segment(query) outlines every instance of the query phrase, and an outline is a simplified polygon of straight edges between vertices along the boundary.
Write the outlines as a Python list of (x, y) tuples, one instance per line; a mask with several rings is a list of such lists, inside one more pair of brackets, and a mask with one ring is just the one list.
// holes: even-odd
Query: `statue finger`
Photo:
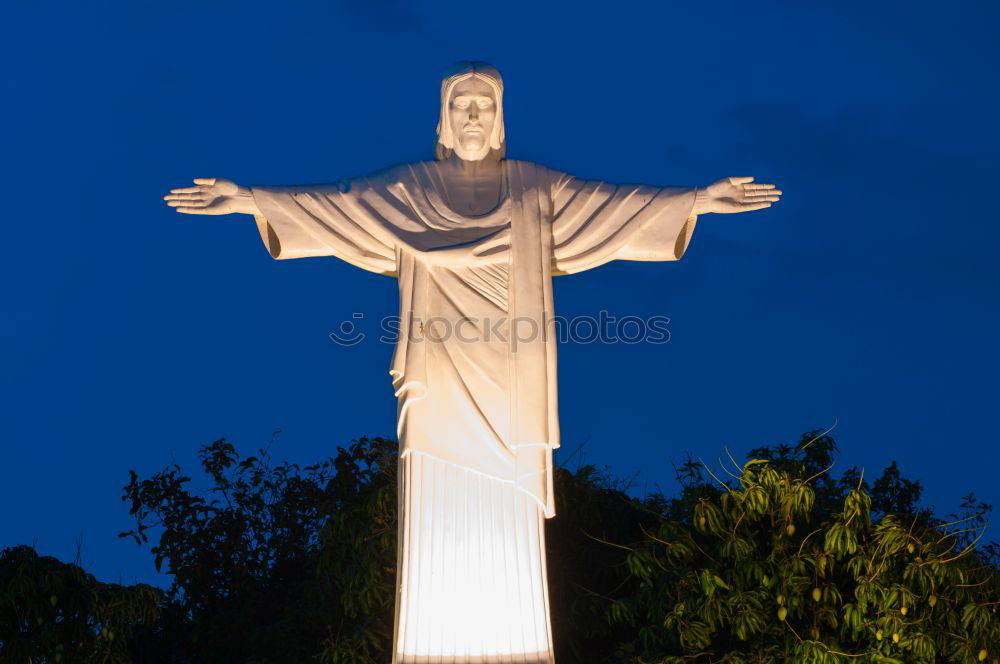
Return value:
[(178, 194), (172, 194), (164, 196), (164, 200), (201, 200), (205, 198), (205, 195), (202, 193), (182, 193)]
[(769, 202), (751, 202), (749, 203), (745, 203), (741, 205), (741, 211), (751, 211), (768, 208), (773, 204)]
[(748, 191), (767, 190), (773, 190), (776, 186), (773, 184), (755, 183), (749, 184), (749, 183), (743, 185), (744, 190)]
[(745, 184), (753, 182), (754, 178), (751, 176), (732, 176), (728, 178), (730, 183), (736, 185)]
[(191, 214), (214, 214), (208, 210), (210, 208), (201, 207), (176, 207), (175, 210), (180, 213)]
[(745, 203), (768, 202), (776, 202), (780, 200), (780, 196), (756, 196), (752, 197), (749, 197), (744, 200)]
[(193, 182), (200, 185), (214, 186), (216, 182), (216, 178), (194, 178)]
[(202, 187), (187, 187), (185, 188), (175, 188), (170, 190), (170, 194), (193, 193), (202, 191)]
[(208, 206), (208, 202), (201, 200), (187, 200), (183, 201), (167, 201), (168, 206), (175, 207), (198, 207), (200, 208)]

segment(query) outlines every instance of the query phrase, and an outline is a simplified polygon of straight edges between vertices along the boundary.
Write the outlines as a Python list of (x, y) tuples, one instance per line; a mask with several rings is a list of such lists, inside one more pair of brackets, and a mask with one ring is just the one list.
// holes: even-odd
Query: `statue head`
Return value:
[(503, 83), (499, 72), (494, 67), (482, 62), (466, 61), (459, 63), (444, 76), (441, 87), (441, 109), (437, 132), (436, 159), (447, 159), (454, 153), (463, 160), (478, 161), (491, 155), (501, 160), (505, 153), (505, 141), (502, 106)]

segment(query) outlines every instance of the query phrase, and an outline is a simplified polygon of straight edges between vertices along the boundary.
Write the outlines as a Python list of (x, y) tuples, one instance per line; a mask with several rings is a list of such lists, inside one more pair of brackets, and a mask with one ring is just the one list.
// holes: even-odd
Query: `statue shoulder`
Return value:
[(516, 168), (533, 171), (533, 176), (540, 180), (556, 181), (568, 174), (539, 163), (525, 160), (511, 160), (509, 159), (505, 162)]
[(391, 185), (409, 181), (414, 178), (414, 168), (426, 168), (427, 162), (415, 162), (411, 163), (401, 163), (388, 166), (368, 174), (364, 178), (370, 182), (385, 185)]
[(509, 159), (505, 161), (513, 167), (521, 169), (525, 176), (529, 177), (540, 185), (551, 191), (565, 182), (572, 179), (573, 176), (557, 169), (532, 161), (527, 161), (516, 159)]
[(505, 159), (504, 162), (510, 165), (523, 168), (532, 168), (542, 170), (549, 170), (542, 164), (527, 160)]

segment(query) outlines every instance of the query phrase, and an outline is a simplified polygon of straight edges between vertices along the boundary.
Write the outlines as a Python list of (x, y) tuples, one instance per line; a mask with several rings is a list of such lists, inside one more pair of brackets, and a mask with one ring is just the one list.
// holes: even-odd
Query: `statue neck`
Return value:
[(467, 178), (473, 181), (479, 181), (493, 179), (499, 177), (501, 168), (500, 161), (492, 151), (480, 161), (465, 160), (453, 153), (444, 163), (451, 176)]
[(448, 206), (454, 211), (460, 214), (476, 216), (483, 215), (496, 207), (500, 202), (503, 192), (502, 162), (491, 154), (482, 160), (472, 161), (464, 160), (454, 154), (442, 163), (441, 173), (445, 188), (444, 193)]

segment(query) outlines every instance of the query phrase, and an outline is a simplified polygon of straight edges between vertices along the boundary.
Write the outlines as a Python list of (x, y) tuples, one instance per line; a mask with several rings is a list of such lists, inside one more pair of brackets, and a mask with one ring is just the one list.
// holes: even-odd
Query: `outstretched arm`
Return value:
[(754, 177), (729, 177), (720, 180), (704, 188), (699, 187), (697, 191), (692, 216), (696, 216), (707, 213), (736, 213), (764, 209), (779, 201), (782, 193), (774, 184), (766, 184), (754, 183)]
[(171, 189), (168, 195), (164, 196), (164, 200), (179, 213), (193, 214), (220, 215), (235, 213), (259, 215), (260, 213), (250, 189), (238, 186), (235, 182), (222, 178), (194, 178), (193, 183), (197, 186)]
[(379, 202), (389, 194), (372, 188), (365, 177), (328, 185), (313, 185), (302, 187), (241, 187), (231, 180), (220, 178), (198, 178), (193, 181), (195, 186), (173, 189), (163, 199), (180, 214), (222, 215), (235, 213), (252, 215), (265, 246), (273, 258), (282, 259), (322, 256), (334, 256), (363, 269), (381, 274), (391, 275), (396, 273), (395, 228), (374, 210), (393, 207)]
[(781, 199), (781, 192), (772, 184), (755, 184), (752, 177), (727, 177), (706, 187), (690, 188), (665, 188), (640, 185), (618, 185), (597, 181), (581, 180), (567, 174), (552, 171), (551, 193), (553, 206), (553, 246), (555, 274), (569, 274), (593, 268), (613, 260), (667, 261), (680, 259), (687, 249), (699, 215), (711, 213), (738, 213), (766, 208)]

